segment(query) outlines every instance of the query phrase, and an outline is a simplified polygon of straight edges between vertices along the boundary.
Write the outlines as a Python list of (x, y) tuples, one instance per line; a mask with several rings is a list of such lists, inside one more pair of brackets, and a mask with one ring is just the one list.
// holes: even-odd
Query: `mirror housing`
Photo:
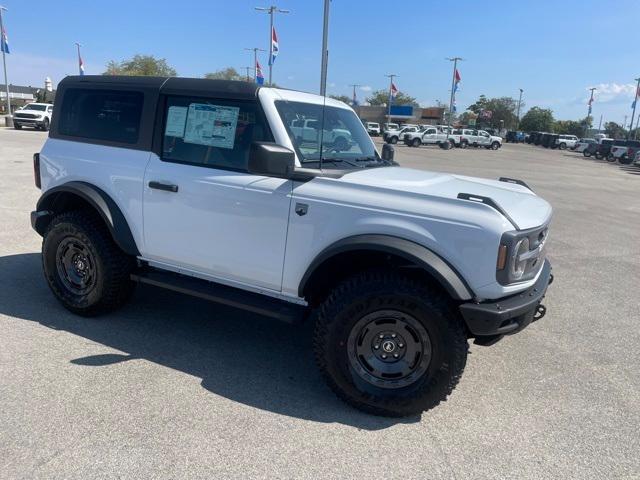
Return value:
[(248, 171), (253, 174), (284, 178), (291, 178), (295, 169), (295, 154), (292, 150), (274, 143), (268, 142), (253, 142), (250, 147), (248, 163)]
[(385, 143), (382, 148), (382, 153), (381, 158), (384, 160), (390, 161), (394, 161), (394, 159), (395, 151), (393, 146), (389, 144)]

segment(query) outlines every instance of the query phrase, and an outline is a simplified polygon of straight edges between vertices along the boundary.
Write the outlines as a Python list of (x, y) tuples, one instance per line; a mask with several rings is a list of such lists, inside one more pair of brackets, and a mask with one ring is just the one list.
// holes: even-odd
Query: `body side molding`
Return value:
[(121, 210), (112, 198), (101, 189), (89, 183), (78, 181), (72, 181), (50, 189), (41, 196), (37, 203), (36, 212), (32, 212), (32, 227), (42, 236), (52, 218), (52, 213), (56, 213), (56, 208), (60, 208), (60, 200), (65, 193), (76, 195), (86, 201), (98, 212), (105, 222), (116, 244), (125, 252), (130, 255), (139, 256), (140, 254), (128, 224)]
[(395, 236), (371, 234), (365, 234), (345, 238), (334, 243), (318, 254), (306, 271), (298, 287), (298, 296), (303, 297), (308, 282), (318, 267), (335, 255), (349, 251), (364, 250), (373, 250), (397, 255), (414, 263), (428, 272), (445, 288), (452, 298), (459, 300), (471, 300), (475, 295), (462, 277), (449, 263), (427, 248), (414, 242)]

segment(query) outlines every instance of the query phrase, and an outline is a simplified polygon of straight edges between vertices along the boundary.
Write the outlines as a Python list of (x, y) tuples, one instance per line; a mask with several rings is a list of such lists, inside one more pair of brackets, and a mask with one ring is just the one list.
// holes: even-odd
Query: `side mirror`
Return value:
[(294, 172), (295, 166), (295, 154), (292, 150), (274, 143), (266, 142), (253, 142), (250, 147), (248, 163), (248, 171), (253, 174), (284, 178), (290, 178)]
[(395, 161), (394, 160), (395, 151), (393, 146), (385, 143), (382, 148), (382, 154), (381, 156), (383, 160), (391, 161)]

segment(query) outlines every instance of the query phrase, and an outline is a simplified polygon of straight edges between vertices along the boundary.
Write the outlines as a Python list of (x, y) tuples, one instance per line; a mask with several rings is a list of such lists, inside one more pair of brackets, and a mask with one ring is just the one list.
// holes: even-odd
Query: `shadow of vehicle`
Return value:
[(136, 359), (151, 361), (202, 379), (201, 384), (205, 389), (234, 401), (267, 411), (318, 422), (335, 422), (369, 430), (383, 429), (399, 423), (419, 422), (419, 417), (391, 419), (370, 416), (353, 409), (337, 399), (325, 385), (314, 365), (309, 325), (291, 326), (274, 322), (261, 317), (148, 286), (140, 286), (131, 302), (120, 311), (96, 318), (84, 318), (72, 314), (59, 305), (49, 290), (42, 276), (40, 254), (29, 253), (0, 257), (0, 314), (35, 322), (52, 329), (65, 331), (91, 340), (125, 353), (110, 353), (69, 360), (73, 364), (93, 368)]

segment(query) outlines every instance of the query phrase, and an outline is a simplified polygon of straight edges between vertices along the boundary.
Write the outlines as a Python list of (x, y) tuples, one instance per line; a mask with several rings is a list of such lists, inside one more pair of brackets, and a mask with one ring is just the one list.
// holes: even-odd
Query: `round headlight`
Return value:
[(527, 262), (527, 260), (518, 261), (518, 258), (523, 254), (529, 252), (529, 248), (530, 246), (528, 238), (524, 238), (518, 242), (514, 248), (510, 264), (511, 272), (511, 276), (513, 280), (517, 280), (521, 279), (524, 274)]

